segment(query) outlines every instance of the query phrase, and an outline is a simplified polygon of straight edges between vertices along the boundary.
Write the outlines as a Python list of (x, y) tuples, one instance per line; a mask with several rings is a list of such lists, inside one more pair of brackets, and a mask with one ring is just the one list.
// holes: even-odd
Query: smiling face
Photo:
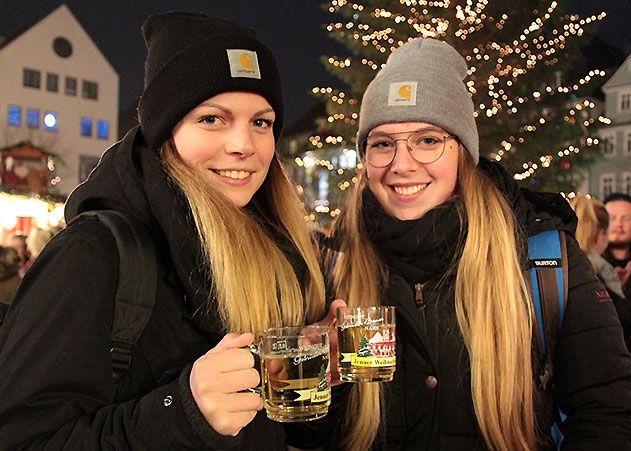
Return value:
[[(427, 164), (417, 162), (409, 152), (405, 141), (397, 141), (397, 152), (391, 164), (383, 168), (377, 168), (367, 165), (368, 185), (376, 199), (388, 214), (400, 220), (411, 220), (421, 218), (425, 213), (448, 200), (453, 194), (456, 188), (459, 146), (455, 139), (448, 139), (445, 143), (445, 150), (443, 154), (437, 161)], [(423, 129), (437, 131), (448, 136), (448, 132), (430, 124), (417, 122), (384, 124), (374, 128), (369, 134), (380, 133), (386, 134), (411, 132)]]
[(265, 98), (257, 94), (242, 92), (227, 92), (212, 97), (203, 102), (191, 111), (174, 127), (172, 135), (175, 146), (180, 157), (185, 163), (200, 173), (210, 186), (223, 194), (239, 207), (247, 205), (266, 178), (275, 149), (275, 142), (272, 126), (275, 119), (275, 113)]

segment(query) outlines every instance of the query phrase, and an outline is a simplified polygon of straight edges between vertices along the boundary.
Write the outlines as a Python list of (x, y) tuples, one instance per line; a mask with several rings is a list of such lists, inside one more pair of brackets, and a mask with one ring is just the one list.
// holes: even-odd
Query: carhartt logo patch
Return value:
[(397, 106), (416, 105), (417, 89), (417, 82), (398, 82), (390, 84), (389, 90), (388, 103), (389, 106)]
[(231, 76), (234, 78), (252, 78), (261, 79), (260, 71), (256, 52), (254, 51), (239, 49), (226, 49), (230, 66)]

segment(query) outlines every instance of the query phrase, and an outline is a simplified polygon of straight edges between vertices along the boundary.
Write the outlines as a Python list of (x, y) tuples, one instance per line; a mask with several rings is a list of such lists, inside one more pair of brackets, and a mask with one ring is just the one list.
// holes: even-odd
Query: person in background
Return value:
[(27, 244), (27, 236), (21, 233), (15, 233), (10, 237), (9, 242), (9, 246), (13, 247), (17, 251), (20, 261), (19, 277), (23, 278), (26, 272), (31, 266), (32, 262), (31, 254)]
[(35, 260), (40, 253), (48, 242), (53, 237), (55, 232), (51, 229), (38, 227), (34, 227), (30, 231), (26, 240), (27, 249), (28, 249), (31, 256), (31, 260)]
[(578, 218), (576, 237), (580, 247), (586, 254), (593, 266), (595, 273), (607, 289), (613, 301), (620, 319), (628, 349), (631, 349), (631, 307), (623, 292), (620, 280), (612, 265), (601, 256), (608, 247), (608, 239), (609, 217), (605, 204), (596, 199), (579, 194), (569, 201)]
[(614, 268), (618, 274), (622, 284), (623, 290), (627, 298), (631, 298), (631, 284), (630, 280), (631, 270), (631, 196), (623, 193), (612, 193), (605, 198), (604, 202), (610, 219), (609, 234), (609, 244), (603, 256)]
[[(274, 151), (283, 127), (283, 106), (279, 73), (273, 54), (250, 29), (223, 19), (193, 13), (173, 12), (149, 17), (142, 27), (148, 50), (145, 68), (145, 86), (138, 108), (140, 125), (106, 151), (87, 181), (74, 190), (65, 206), (66, 227), (49, 242), (26, 275), (0, 332), (0, 449), (143, 449), (286, 449), (284, 426), (265, 417), (261, 396), (253, 390), (261, 381), (249, 348), (257, 332), (273, 326), (308, 324), (324, 318), (324, 286), (313, 244), (296, 194)], [(77, 216), (93, 210), (114, 210), (145, 225), (157, 255), (156, 297), (150, 320), (131, 353), (131, 365), (121, 381), (114, 381), (111, 338), (119, 265), (116, 243), (110, 231), (94, 217)], [(335, 302), (326, 318), (330, 322)]]
[[(398, 47), (365, 90), (361, 105), (357, 143), (363, 165), (348, 203), (334, 225), (330, 239), (335, 295), (354, 305), (396, 305), (396, 369), (392, 383), (351, 385), (346, 409), (338, 412), (338, 420), (312, 424), (315, 436), (332, 448), (341, 443), (344, 449), (451, 450), (531, 450), (552, 448), (551, 428), (559, 407), (565, 412), (563, 449), (631, 449), (631, 360), (615, 308), (573, 236), (576, 218), (567, 202), (558, 194), (533, 193), (522, 189), (499, 164), (481, 157), (473, 103), (466, 86), (467, 64), (460, 54), (445, 41), (417, 38)], [(555, 349), (552, 381), (547, 384), (541, 370), (542, 358), (536, 350), (530, 285), (525, 275), (528, 265), (526, 237), (542, 231), (564, 229), (569, 263), (567, 305)], [(316, 430), (319, 425), (333, 425), (333, 430)]]
[(20, 259), (17, 251), (12, 247), (0, 246), (0, 324), (2, 324), (6, 312), (14, 297), (20, 282), (20, 278), (18, 274), (20, 263)]

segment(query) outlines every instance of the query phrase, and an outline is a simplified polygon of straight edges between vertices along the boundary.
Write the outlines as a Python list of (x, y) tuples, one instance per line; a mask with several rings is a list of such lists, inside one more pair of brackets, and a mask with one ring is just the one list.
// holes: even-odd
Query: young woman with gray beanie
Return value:
[[(0, 332), (0, 449), (274, 449), (286, 450), (283, 425), (266, 418), (260, 396), (248, 390), (258, 386), (260, 377), (247, 346), (254, 340), (253, 332), (270, 327), (311, 323), (324, 317), (324, 284), (299, 202), (274, 150), (282, 129), (283, 109), (279, 74), (273, 54), (247, 27), (206, 15), (177, 12), (151, 16), (142, 27), (148, 50), (145, 72), (145, 88), (138, 107), (140, 124), (106, 152), (88, 180), (73, 191), (64, 210), (69, 225), (49, 242), (25, 277)], [(130, 366), (120, 381), (113, 378), (112, 335), (114, 300), (118, 282), (119, 256), (113, 236), (97, 219), (76, 216), (95, 210), (114, 210), (145, 225), (157, 255), (157, 268), (138, 268), (138, 283), (153, 269), (157, 271), (155, 303), (149, 321), (131, 352)]]
[(526, 270), (526, 237), (547, 229), (566, 229), (569, 264), (569, 291), (563, 326), (557, 339), (552, 384), (556, 401), (567, 416), (562, 428), (565, 435), (564, 449), (631, 449), (631, 359), (624, 346), (621, 327), (614, 308), (572, 235), (576, 219), (566, 201), (558, 195), (535, 194), (521, 189), (501, 167), (480, 156), (473, 104), (463, 81), (468, 71), (464, 59), (447, 43), (432, 39), (414, 39), (395, 50), (366, 90), (361, 106), (357, 145), (364, 164), (345, 210), (333, 227), (330, 241), (334, 294), (352, 305), (393, 305), (397, 307), (397, 366), (392, 383), (351, 385), (343, 421), (322, 422), (337, 429), (331, 434), (318, 434), (347, 449), (502, 450), (528, 450), (551, 447), (549, 432), (556, 413), (550, 396), (536, 380), (541, 365), (533, 350), (533, 315)]

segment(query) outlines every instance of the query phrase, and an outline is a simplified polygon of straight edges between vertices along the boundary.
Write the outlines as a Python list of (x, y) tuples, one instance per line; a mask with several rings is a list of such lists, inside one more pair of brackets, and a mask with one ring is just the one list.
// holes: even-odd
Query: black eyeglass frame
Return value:
[(430, 164), (439, 160), (444, 154), (446, 146), (446, 142), (450, 139), (457, 139), (457, 136), (449, 134), (441, 135), (443, 147), (441, 152), (434, 160), (427, 162), (419, 161), (412, 152), (409, 139), (416, 134), (425, 131), (429, 132), (432, 130), (419, 129), (421, 130), (408, 131), (383, 134), (384, 137), (389, 137), (393, 135), (409, 134), (407, 138), (392, 139), (395, 147), (390, 160), (387, 164), (381, 165), (376, 165), (370, 162), (368, 156), (368, 150), (367, 146), (368, 140), (372, 137), (368, 136), (363, 140), (361, 148), (364, 149), (364, 152), (366, 163), (375, 168), (384, 168), (390, 165), (394, 160), (397, 154), (399, 146), (395, 145), (399, 141), (405, 141), (407, 149), (413, 159), (421, 164)]

